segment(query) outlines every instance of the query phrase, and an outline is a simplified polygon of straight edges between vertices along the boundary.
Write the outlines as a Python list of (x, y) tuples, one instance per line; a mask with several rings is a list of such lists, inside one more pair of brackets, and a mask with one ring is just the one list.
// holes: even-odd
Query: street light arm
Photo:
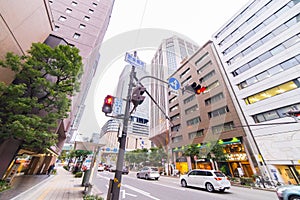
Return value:
[[(156, 101), (147, 90), (147, 88), (145, 91), (146, 93), (154, 103), (164, 115), (165, 116), (167, 120), (169, 120), (170, 123), (173, 127), (174, 125), (169, 117)], [(142, 85), (140, 86), (144, 87), (142, 83), (141, 84), (141, 80), (143, 80), (145, 78), (152, 78), (167, 84), (169, 83), (167, 82), (152, 76), (145, 76), (139, 79), (138, 80), (136, 76), (134, 77), (137, 82), (139, 82), (136, 84)]]

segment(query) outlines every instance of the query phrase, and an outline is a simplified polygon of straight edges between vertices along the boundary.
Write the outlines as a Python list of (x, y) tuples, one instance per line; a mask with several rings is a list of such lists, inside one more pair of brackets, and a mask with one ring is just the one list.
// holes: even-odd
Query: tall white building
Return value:
[(279, 1), (265, 0), (251, 1), (246, 5), (214, 34), (212, 39), (215, 45), (223, 65), (223, 73), (227, 79), (227, 85), (231, 90), (231, 94), (239, 111), (240, 117), (250, 140), (252, 140), (252, 147), (256, 154), (256, 159), (260, 164), (260, 169), (264, 175), (268, 175), (272, 180), (278, 177), (280, 182), (299, 184), (300, 164), (300, 123), (295, 123), (294, 119), (285, 115), (290, 110), (300, 110), (300, 10), (300, 0), (281, 0)]
[(151, 62), (151, 76), (158, 79), (151, 79), (151, 95), (155, 100), (162, 110), (160, 110), (154, 102), (150, 101), (150, 138), (153, 143), (157, 146), (165, 146), (168, 139), (169, 122), (166, 117), (168, 113), (167, 107), (168, 107), (167, 100), (168, 95), (167, 94), (168, 84), (166, 84), (168, 78), (172, 74), (180, 67), (180, 63), (187, 58), (195, 53), (199, 46), (196, 44), (179, 37), (175, 36), (163, 40), (161, 44), (158, 48)]

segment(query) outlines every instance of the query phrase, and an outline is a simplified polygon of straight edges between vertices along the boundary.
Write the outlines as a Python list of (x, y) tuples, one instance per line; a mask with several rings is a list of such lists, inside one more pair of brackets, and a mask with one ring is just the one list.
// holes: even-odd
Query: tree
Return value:
[(167, 155), (163, 148), (161, 147), (157, 148), (159, 147), (152, 147), (154, 148), (150, 148), (149, 155), (148, 160), (149, 158), (150, 165), (158, 167), (158, 166), (162, 166), (162, 160), (167, 160)]
[(37, 152), (43, 152), (48, 148), (56, 143), (57, 135), (54, 133), (59, 119), (67, 118), (71, 101), (70, 96), (74, 95), (74, 92), (78, 90), (80, 83), (78, 80), (82, 72), (82, 61), (77, 48), (65, 45), (60, 45), (54, 48), (49, 47), (45, 44), (39, 43), (34, 43), (26, 56), (21, 56), (11, 53), (7, 53), (5, 60), (0, 61), (0, 66), (10, 69), (16, 73), (15, 80), (9, 85), (0, 82), (0, 141), (10, 138), (14, 138), (18, 140), (22, 141), (23, 148)]

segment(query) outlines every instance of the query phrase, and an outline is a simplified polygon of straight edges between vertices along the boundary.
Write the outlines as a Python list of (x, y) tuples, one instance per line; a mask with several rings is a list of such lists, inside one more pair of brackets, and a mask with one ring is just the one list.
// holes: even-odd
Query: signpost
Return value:
[(108, 200), (119, 200), (120, 188), (121, 187), (122, 171), (123, 166), (125, 149), (127, 133), (128, 125), (130, 114), (129, 109), (130, 111), (131, 95), (133, 86), (133, 82), (135, 77), (135, 67), (145, 67), (145, 63), (137, 58), (136, 52), (134, 52), (134, 56), (126, 52), (125, 61), (128, 63), (132, 65), (131, 73), (130, 74), (130, 78), (127, 96), (125, 109), (125, 113), (123, 121), (123, 127), (121, 136), (119, 138), (119, 149), (117, 161), (116, 170), (114, 179), (110, 181), (110, 185), (107, 197)]

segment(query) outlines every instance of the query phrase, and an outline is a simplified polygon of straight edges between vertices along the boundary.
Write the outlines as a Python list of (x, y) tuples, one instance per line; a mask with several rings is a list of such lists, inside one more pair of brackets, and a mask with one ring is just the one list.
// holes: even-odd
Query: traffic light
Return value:
[(104, 112), (106, 114), (111, 113), (113, 109), (114, 97), (110, 95), (107, 95), (104, 100), (104, 103), (102, 107), (102, 112)]
[(206, 87), (201, 87), (201, 85), (196, 83), (197, 82), (193, 82), (191, 85), (191, 86), (195, 93), (196, 94), (198, 95), (206, 90)]
[(142, 96), (144, 93), (146, 89), (147, 88), (139, 86), (135, 88), (134, 87), (132, 94), (131, 101), (135, 107), (143, 103), (143, 102), (145, 98), (145, 96)]

